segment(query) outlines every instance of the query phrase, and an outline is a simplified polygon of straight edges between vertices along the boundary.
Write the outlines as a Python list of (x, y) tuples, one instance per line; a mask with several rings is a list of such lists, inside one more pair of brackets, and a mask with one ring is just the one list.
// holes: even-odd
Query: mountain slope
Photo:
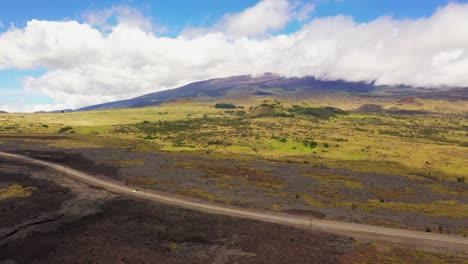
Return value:
[(331, 92), (336, 91), (358, 93), (364, 93), (372, 91), (375, 85), (362, 82), (328, 81), (319, 80), (313, 77), (293, 78), (286, 78), (271, 74), (265, 74), (258, 77), (253, 77), (249, 75), (236, 76), (224, 78), (218, 78), (204, 81), (196, 82), (174, 89), (149, 94), (131, 99), (90, 106), (79, 109), (76, 111), (82, 111), (115, 108), (122, 108), (141, 107), (160, 104), (172, 100), (180, 98), (212, 98), (221, 97), (233, 92), (242, 92), (251, 95), (286, 95), (316, 92)]
[(302, 99), (316, 97), (319, 95), (328, 94), (333, 97), (335, 93), (343, 93), (364, 96), (393, 98), (397, 100), (402, 99), (401, 103), (403, 104), (419, 102), (419, 98), (436, 100), (440, 99), (460, 101), (468, 101), (468, 88), (464, 87), (442, 87), (437, 89), (433, 88), (413, 87), (401, 85), (397, 86), (377, 86), (372, 83), (358, 82), (349, 82), (341, 80), (327, 81), (329, 80), (320, 80), (313, 77), (289, 78), (282, 77), (271, 73), (269, 73), (255, 77), (248, 75), (235, 76), (223, 78), (219, 78), (196, 82), (174, 89), (147, 94), (136, 98), (94, 105), (82, 108), (75, 111), (83, 111), (116, 108), (129, 108), (159, 105), (165, 102), (183, 98), (192, 98), (202, 100), (207, 100), (215, 98), (220, 98), (229, 95), (281, 97), (296, 98)]

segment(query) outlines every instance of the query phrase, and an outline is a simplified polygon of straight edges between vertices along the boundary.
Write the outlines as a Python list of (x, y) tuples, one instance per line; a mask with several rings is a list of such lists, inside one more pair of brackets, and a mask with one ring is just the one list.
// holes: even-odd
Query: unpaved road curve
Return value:
[(134, 192), (134, 189), (112, 181), (99, 179), (86, 173), (72, 169), (53, 163), (30, 158), (26, 156), (8, 153), (4, 152), (0, 152), (0, 157), (11, 158), (38, 165), (54, 169), (75, 178), (93, 185), (102, 187), (111, 191), (130, 195), (163, 203), (175, 206), (204, 212), (214, 214), (219, 214), (268, 222), (305, 228), (309, 228), (341, 235), (353, 236), (358, 239), (366, 239), (408, 244), (427, 249), (434, 248), (442, 248), (458, 250), (468, 252), (468, 238), (459, 237), (441, 234), (423, 232), (366, 225), (318, 219), (308, 217), (241, 208), (191, 200), (168, 194), (154, 191)]

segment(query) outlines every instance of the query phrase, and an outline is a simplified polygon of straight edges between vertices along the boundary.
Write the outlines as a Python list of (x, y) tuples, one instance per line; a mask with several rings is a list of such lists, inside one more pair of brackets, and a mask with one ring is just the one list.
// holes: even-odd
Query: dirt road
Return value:
[(54, 169), (67, 175), (96, 186), (102, 187), (112, 191), (155, 201), (179, 207), (215, 214), (229, 215), (230, 216), (257, 220), (274, 223), (318, 230), (342, 235), (346, 235), (354, 237), (358, 239), (366, 239), (375, 240), (413, 245), (422, 248), (443, 248), (468, 251), (468, 239), (466, 238), (440, 234), (415, 231), (349, 223), (325, 220), (287, 214), (241, 208), (205, 202), (194, 201), (187, 198), (183, 198), (165, 193), (153, 191), (136, 191), (132, 188), (125, 186), (118, 182), (99, 179), (86, 173), (72, 169), (53, 163), (30, 158), (25, 156), (2, 152), (0, 152), (0, 157), (11, 158), (20, 160)]

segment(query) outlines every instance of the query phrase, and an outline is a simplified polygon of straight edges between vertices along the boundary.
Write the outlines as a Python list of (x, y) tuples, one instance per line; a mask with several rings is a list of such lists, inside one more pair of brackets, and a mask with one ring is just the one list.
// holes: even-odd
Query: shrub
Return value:
[(207, 144), (210, 145), (223, 145), (223, 142), (220, 140), (210, 140), (212, 141), (208, 141)]
[(302, 142), (305, 147), (310, 147), (308, 148), (315, 149), (313, 148), (317, 147), (318, 143), (314, 141), (303, 140), (305, 141)]
[(457, 177), (457, 182), (464, 183), (465, 181), (465, 177), (461, 176), (463, 177)]
[(68, 131), (74, 129), (70, 126), (66, 126), (68, 127), (59, 128), (61, 129), (57, 132), (60, 133), (64, 133)]
[(217, 103), (216, 105), (215, 103), (215, 108), (226, 109), (236, 109), (237, 107), (236, 105), (228, 103)]
[(309, 148), (313, 149), (314, 148), (318, 146), (318, 143), (314, 141), (313, 141), (309, 143)]

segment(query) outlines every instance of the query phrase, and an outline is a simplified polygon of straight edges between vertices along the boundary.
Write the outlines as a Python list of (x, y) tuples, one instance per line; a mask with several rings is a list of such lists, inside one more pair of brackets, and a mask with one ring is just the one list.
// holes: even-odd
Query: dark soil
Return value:
[[(59, 210), (63, 202), (72, 198), (74, 194), (69, 192), (67, 189), (49, 180), (42, 180), (31, 178), (30, 173), (37, 170), (43, 170), (42, 168), (32, 165), (10, 160), (0, 159), (0, 190), (12, 184), (19, 183), (26, 187), (32, 186), (38, 188), (32, 192), (32, 197), (8, 199), (0, 200), (0, 229), (10, 227), (25, 220), (34, 217), (42, 212)], [(18, 171), (19, 166), (22, 170)]]
[(355, 252), (341, 256), (339, 262), (343, 264), (353, 264), (357, 263), (362, 264), (368, 264), (383, 263), (387, 264), (400, 263), (423, 264), (435, 263), (448, 264), (466, 264), (468, 260), (467, 257), (453, 255), (437, 254), (432, 254), (414, 249), (395, 246), (383, 243), (384, 244), (371, 244), (367, 246), (364, 246)]
[[(9, 182), (40, 187), (31, 197), (7, 199), (5, 203), (21, 203), (24, 209), (12, 210), (0, 215), (2, 226), (18, 226), (36, 216), (52, 211), (61, 210), (73, 200), (73, 194), (80, 198), (80, 202), (88, 208), (96, 207), (100, 210), (83, 211), (77, 210), (82, 217), (66, 213), (54, 220), (57, 226), (52, 230), (41, 229), (42, 223), (32, 226), (26, 237), (10, 240), (0, 246), (0, 263), (231, 263), (337, 263), (339, 257), (354, 250), (354, 243), (352, 239), (319, 232), (313, 232), (261, 222), (204, 214), (124, 197), (110, 199), (105, 202), (95, 203), (96, 197), (109, 197), (100, 195), (81, 195), (94, 192), (103, 194), (108, 192), (87, 187), (80, 183), (67, 179), (68, 190), (51, 181), (31, 178), (21, 173), (27, 166), (19, 163), (2, 160), (1, 169), (8, 168), (12, 173), (1, 174), (2, 182)], [(42, 192), (47, 193), (49, 199), (44, 201)], [(13, 171), (14, 166), (18, 170), (14, 178)], [(36, 167), (33, 172), (37, 174), (40, 169)], [(27, 216), (23, 211), (28, 208)], [(54, 179), (62, 176), (58, 174)]]
[(224, 217), (206, 215), (189, 211), (151, 204), (141, 201), (118, 199), (103, 205), (103, 212), (73, 223), (62, 226), (57, 232), (38, 234), (5, 248), (6, 254), (0, 254), (0, 259), (7, 257), (16, 256), (15, 260), (20, 263), (336, 263), (339, 256), (352, 250), (352, 240), (323, 233), (308, 233), (302, 230), (270, 224)]
[[(210, 196), (197, 196), (198, 198), (214, 197), (217, 202), (252, 208), (267, 209), (278, 207), (283, 211), (326, 219), (420, 230), (425, 230), (429, 227), (437, 232), (461, 234), (461, 230), (468, 228), (468, 223), (465, 218), (434, 216), (408, 211), (408, 212), (383, 209), (371, 212), (347, 207), (315, 207), (307, 203), (301, 196), (306, 194), (323, 203), (338, 201), (365, 203), (369, 200), (383, 199), (387, 202), (424, 203), (443, 200), (453, 200), (462, 203), (468, 203), (468, 196), (437, 192), (428, 187), (432, 184), (441, 184), (457, 191), (461, 194), (468, 189), (468, 184), (439, 180), (434, 177), (421, 175), (422, 179), (414, 179), (404, 176), (387, 174), (354, 172), (343, 168), (328, 168), (311, 164), (279, 162), (275, 161), (234, 159), (224, 156), (200, 154), (153, 152), (138, 152), (120, 148), (81, 148), (65, 150), (48, 146), (47, 142), (30, 142), (19, 140), (9, 140), (5, 139), (0, 150), (23, 154), (36, 158), (63, 164), (99, 177), (108, 177), (112, 179), (125, 182), (137, 188), (143, 188), (138, 182), (154, 182), (146, 187), (170, 193), (190, 195), (196, 196), (195, 189)], [(351, 188), (332, 179), (344, 180), (360, 183), (364, 188)], [(140, 165), (122, 165), (122, 162), (136, 162)]]
[(91, 160), (84, 157), (80, 154), (76, 153), (67, 153), (63, 151), (50, 151), (28, 150), (19, 150), (11, 152), (23, 155), (38, 159), (52, 162), (62, 164), (75, 169), (85, 171), (91, 174), (97, 175), (101, 175), (109, 177), (115, 177), (118, 171), (118, 168), (101, 164), (97, 164)]

